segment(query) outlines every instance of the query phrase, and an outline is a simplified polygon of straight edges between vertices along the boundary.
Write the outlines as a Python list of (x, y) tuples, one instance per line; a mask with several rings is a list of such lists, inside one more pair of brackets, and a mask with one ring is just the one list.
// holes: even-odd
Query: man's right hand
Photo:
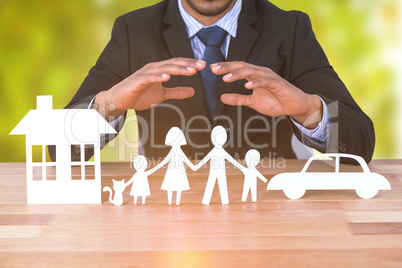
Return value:
[(104, 118), (110, 121), (124, 113), (127, 109), (142, 110), (148, 109), (157, 104), (169, 99), (185, 99), (194, 96), (194, 89), (190, 87), (184, 87), (166, 88), (161, 84), (170, 80), (171, 75), (176, 75), (191, 76), (205, 68), (206, 62), (201, 60), (182, 58), (175, 58), (167, 60), (148, 64), (108, 90), (100, 92), (96, 97), (94, 101), (94, 107)]

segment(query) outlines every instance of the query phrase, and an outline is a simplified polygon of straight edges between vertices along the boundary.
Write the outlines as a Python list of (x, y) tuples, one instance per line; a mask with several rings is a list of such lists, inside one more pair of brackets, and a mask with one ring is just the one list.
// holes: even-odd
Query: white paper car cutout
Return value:
[[(355, 190), (358, 196), (364, 199), (368, 199), (373, 197), (377, 194), (379, 190), (391, 190), (391, 185), (385, 177), (379, 174), (370, 172), (370, 171), (364, 159), (359, 156), (347, 154), (319, 154), (311, 157), (307, 162), (301, 172), (285, 173), (279, 174), (273, 177), (268, 183), (267, 190), (282, 190), (289, 199), (299, 199), (304, 195), (306, 190)], [(306, 172), (310, 164), (315, 160), (321, 160), (328, 159), (328, 157), (335, 158), (335, 172)], [(363, 172), (339, 172), (339, 165), (341, 157), (354, 159), (359, 163), (362, 168)]]

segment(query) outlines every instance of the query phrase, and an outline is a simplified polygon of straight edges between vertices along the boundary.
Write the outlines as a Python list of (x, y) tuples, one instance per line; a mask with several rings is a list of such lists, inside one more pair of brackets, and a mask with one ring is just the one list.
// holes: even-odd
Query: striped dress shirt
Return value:
[[(204, 25), (195, 19), (186, 11), (182, 5), (182, 0), (177, 0), (180, 13), (185, 25), (195, 58), (202, 60), (205, 48), (205, 46), (201, 40), (195, 34), (202, 29), (207, 27), (218, 26), (225, 30), (228, 33), (221, 47), (222, 54), (227, 58), (231, 37), (236, 38), (237, 32), (238, 20), (242, 6), (242, 0), (236, 0), (235, 4), (230, 11), (229, 11), (213, 25), (207, 26)], [(323, 105), (323, 117), (317, 128), (312, 130), (305, 128), (297, 122), (291, 117), (292, 121), (302, 133), (314, 139), (316, 139), (322, 142), (326, 141), (329, 132), (329, 118), (326, 103), (320, 98)]]
[[(229, 12), (228, 12), (214, 24), (207, 27), (218, 26), (223, 29), (228, 33), (221, 47), (222, 54), (227, 58), (228, 50), (231, 37), (235, 38), (237, 34), (237, 30), (238, 20), (242, 5), (242, 0), (237, 0), (235, 4)], [(205, 48), (205, 46), (201, 40), (196, 36), (197, 32), (204, 28), (207, 28), (203, 24), (199, 22), (186, 12), (182, 5), (181, 0), (178, 0), (178, 4), (180, 13), (184, 21), (188, 35), (194, 54), (195, 58), (202, 60)]]

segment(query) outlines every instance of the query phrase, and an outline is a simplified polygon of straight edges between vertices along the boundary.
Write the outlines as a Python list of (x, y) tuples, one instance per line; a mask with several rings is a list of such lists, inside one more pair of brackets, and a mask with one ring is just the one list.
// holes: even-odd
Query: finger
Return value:
[(260, 77), (262, 78), (255, 79), (250, 81), (245, 84), (245, 88), (250, 90), (258, 88), (273, 89), (277, 88), (279, 87), (278, 82), (281, 81), (275, 78), (267, 77)]
[(221, 62), (213, 64), (212, 63), (210, 67), (212, 71), (213, 72), (218, 75), (222, 75), (227, 74), (236, 70), (245, 68), (253, 66), (250, 64), (245, 62), (239, 61), (234, 61), (230, 62)]
[(221, 101), (225, 104), (233, 106), (239, 106), (239, 105), (243, 106), (247, 106), (251, 108), (252, 108), (253, 105), (252, 104), (251, 95), (244, 95), (231, 93), (229, 94), (223, 94), (221, 97)]
[(223, 81), (228, 82), (232, 82), (243, 79), (247, 79), (249, 81), (256, 79), (263, 76), (264, 75), (268, 75), (261, 72), (258, 68), (252, 66), (248, 67), (247, 67), (236, 70), (229, 73), (222, 77)]
[(206, 62), (202, 60), (193, 59), (187, 58), (174, 58), (163, 61), (157, 62), (147, 64), (146, 66), (150, 68), (153, 68), (168, 64), (171, 64), (186, 67), (191, 67), (197, 69), (198, 71), (204, 69), (206, 64)]
[(247, 63), (241, 62), (222, 62), (215, 65), (210, 68), (215, 74), (220, 75), (224, 75), (223, 80), (226, 82), (233, 82), (238, 80), (245, 79), (250, 80), (265, 76), (268, 77), (275, 77), (278, 75), (270, 69), (265, 67), (258, 66)]
[(166, 82), (171, 79), (171, 75), (175, 75), (190, 76), (194, 75), (198, 71), (192, 67), (186, 67), (170, 64), (166, 64), (159, 67), (154, 67), (155, 69), (146, 68), (148, 70), (143, 70), (130, 77), (130, 83), (136, 83), (142, 86), (146, 86), (153, 83), (159, 83)]
[(154, 73), (149, 73), (145, 74), (140, 74), (135, 76), (131, 76), (129, 82), (127, 83), (135, 83), (139, 85), (139, 86), (143, 86), (143, 87), (153, 83), (159, 83), (168, 82), (166, 81), (170, 80), (170, 75), (165, 73), (166, 74)]
[(164, 64), (162, 65), (156, 66), (147, 70), (146, 69), (146, 73), (152, 73), (165, 74), (174, 75), (191, 76), (195, 74), (198, 70), (197, 69), (193, 67), (185, 66), (174, 64)]
[(173, 99), (186, 99), (191, 97), (194, 96), (195, 92), (193, 88), (189, 87), (177, 87), (173, 88), (164, 88), (164, 100)]
[(271, 70), (269, 68), (261, 67), (246, 67), (248, 68), (239, 69), (228, 74), (223, 77), (224, 82), (232, 82), (240, 80), (245, 79), (249, 81), (253, 81), (259, 79), (263, 79), (259, 82), (265, 82), (278, 80), (279, 76)]

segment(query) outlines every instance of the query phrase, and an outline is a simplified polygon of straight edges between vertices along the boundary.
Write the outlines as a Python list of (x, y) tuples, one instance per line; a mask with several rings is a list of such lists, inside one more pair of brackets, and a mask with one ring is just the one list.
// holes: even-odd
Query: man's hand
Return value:
[(142, 68), (108, 90), (100, 92), (96, 97), (93, 104), (100, 114), (109, 121), (113, 119), (109, 116), (117, 117), (129, 109), (142, 110), (148, 109), (157, 104), (169, 99), (185, 99), (194, 96), (194, 89), (189, 87), (164, 88), (161, 83), (168, 81), (172, 75), (193, 76), (196, 72), (205, 68), (205, 62), (196, 59), (176, 58), (159, 62), (149, 63)]
[(257, 66), (243, 62), (224, 62), (211, 65), (211, 71), (218, 75), (223, 75), (223, 81), (228, 82), (232, 82), (243, 79), (248, 81), (245, 85), (246, 89), (253, 90), (252, 95), (228, 94), (223, 94), (221, 98), (222, 102), (229, 105), (242, 105), (247, 106), (257, 111), (262, 114), (269, 116), (279, 116), (286, 115), (291, 116), (302, 125), (307, 128), (312, 129), (317, 127), (322, 118), (322, 103), (320, 99), (317, 95), (311, 95), (307, 94), (284, 79), (268, 68)]

